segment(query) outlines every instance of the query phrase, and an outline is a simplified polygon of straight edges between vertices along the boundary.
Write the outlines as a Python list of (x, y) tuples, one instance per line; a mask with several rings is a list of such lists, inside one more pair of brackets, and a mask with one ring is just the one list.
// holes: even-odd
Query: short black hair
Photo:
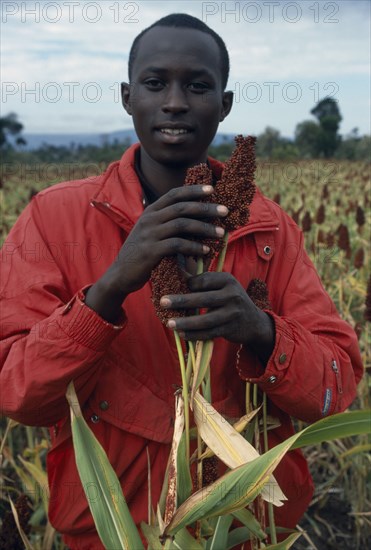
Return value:
[(155, 27), (162, 26), (162, 27), (185, 28), (199, 30), (208, 34), (213, 37), (219, 49), (222, 81), (223, 90), (225, 90), (229, 76), (230, 64), (228, 51), (224, 42), (220, 36), (202, 21), (190, 15), (182, 13), (173, 13), (160, 19), (145, 29), (134, 39), (129, 55), (128, 67), (129, 81), (131, 80), (133, 69), (133, 65), (137, 55), (139, 46), (140, 39), (150, 30)]

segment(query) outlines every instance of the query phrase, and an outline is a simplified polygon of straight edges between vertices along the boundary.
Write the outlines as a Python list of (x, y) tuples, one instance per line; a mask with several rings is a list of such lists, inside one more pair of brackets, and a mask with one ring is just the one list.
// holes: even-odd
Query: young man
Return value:
[[(200, 186), (183, 187), (187, 168), (207, 160), (207, 151), (220, 122), (230, 113), (233, 93), (225, 91), (229, 68), (228, 55), (221, 38), (196, 18), (175, 14), (157, 22), (135, 39), (130, 56), (129, 83), (122, 86), (123, 105), (133, 120), (140, 142), (127, 150), (120, 161), (112, 164), (102, 176), (56, 185), (38, 194), (26, 209), (11, 232), (3, 250), (2, 299), (3, 336), (1, 382), (1, 408), (5, 414), (25, 424), (52, 426), (53, 446), (48, 455), (48, 471), (51, 494), (49, 516), (72, 550), (101, 548), (76, 469), (65, 394), (68, 383), (73, 380), (87, 420), (104, 447), (117, 474), (136, 523), (147, 519), (147, 449), (150, 454), (153, 504), (158, 501), (171, 442), (174, 411), (174, 384), (181, 385), (173, 333), (174, 327), (189, 340), (217, 338), (211, 376), (214, 405), (228, 418), (244, 414), (245, 380), (253, 381), (268, 395), (270, 414), (278, 419), (281, 425), (268, 433), (271, 447), (293, 433), (290, 415), (309, 422), (345, 409), (353, 400), (362, 371), (356, 336), (350, 327), (340, 319), (303, 248), (302, 234), (291, 218), (258, 191), (252, 204), (249, 224), (231, 235), (224, 273), (207, 273), (195, 277), (192, 261), (188, 259), (189, 295), (163, 297), (163, 308), (208, 308), (208, 314), (177, 319), (165, 326), (157, 319), (151, 300), (150, 274), (162, 257), (180, 254), (187, 258), (207, 254), (208, 250), (193, 238), (220, 237), (223, 231), (207, 220), (228, 215), (225, 206), (198, 202), (214, 191)], [(276, 511), (276, 525), (294, 527), (311, 500), (312, 485), (306, 462), (299, 450), (287, 455), (274, 473), (289, 501)], [(273, 310), (268, 313), (257, 309), (245, 292), (253, 277), (266, 281)], [(223, 165), (209, 157), (208, 162), (218, 179)]]

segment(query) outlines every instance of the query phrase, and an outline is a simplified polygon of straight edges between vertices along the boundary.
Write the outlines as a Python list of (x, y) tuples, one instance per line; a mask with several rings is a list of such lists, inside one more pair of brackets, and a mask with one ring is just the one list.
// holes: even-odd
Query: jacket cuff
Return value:
[(104, 351), (107, 347), (122, 330), (128, 322), (124, 311), (122, 308), (122, 315), (118, 325), (114, 325), (106, 321), (84, 303), (85, 299), (85, 293), (90, 285), (78, 291), (68, 303), (59, 310), (58, 323), (63, 332), (79, 344), (96, 351)]
[(274, 313), (270, 310), (263, 310), (273, 318), (275, 329), (275, 346), (265, 369), (254, 352), (251, 352), (246, 345), (242, 347), (237, 368), (239, 376), (246, 381), (258, 384), (263, 391), (270, 392), (279, 386), (285, 375), (285, 370), (289, 367), (294, 352), (295, 344), (294, 336), (291, 329), (285, 321), (285, 320)]

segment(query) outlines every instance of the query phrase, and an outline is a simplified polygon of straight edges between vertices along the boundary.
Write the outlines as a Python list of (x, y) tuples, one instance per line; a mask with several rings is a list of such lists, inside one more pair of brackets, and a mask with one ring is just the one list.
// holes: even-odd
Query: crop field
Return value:
[[(358, 396), (350, 408), (361, 409), (370, 408), (371, 338), (370, 322), (371, 312), (370, 295), (366, 309), (367, 285), (370, 293), (370, 165), (362, 162), (311, 160), (292, 162), (258, 161), (256, 180), (261, 190), (288, 212), (303, 230), (307, 250), (315, 265), (323, 283), (341, 315), (356, 331), (366, 371), (363, 379), (358, 388)], [(294, 546), (297, 550), (362, 549), (371, 546), (371, 440), (364, 435), (305, 448), (305, 452), (316, 486), (314, 498), (300, 525), (304, 532)], [(0, 548), (10, 550), (25, 548), (18, 535), (10, 508), (9, 497), (16, 503), (20, 523), (35, 550), (60, 549), (65, 548), (46, 518), (48, 499), (45, 460), (49, 445), (48, 431), (43, 428), (31, 428), (19, 425), (2, 418), (0, 422), (0, 457), (2, 469), (0, 475)], [(104, 170), (104, 164), (51, 164), (4, 166), (1, 173), (0, 240), (3, 242), (20, 213), (35, 193), (49, 185), (59, 181), (96, 175)]]

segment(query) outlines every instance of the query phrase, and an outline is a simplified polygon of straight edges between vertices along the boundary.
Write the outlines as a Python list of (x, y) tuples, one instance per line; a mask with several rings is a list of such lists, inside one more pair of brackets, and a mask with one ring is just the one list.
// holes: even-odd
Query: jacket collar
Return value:
[[(139, 179), (135, 171), (135, 152), (141, 146), (137, 142), (127, 149), (120, 160), (110, 165), (107, 170), (102, 176), (102, 185), (91, 201), (94, 206), (103, 211), (112, 219), (129, 232), (144, 210), (143, 201), (143, 193)], [(250, 230), (263, 230), (266, 226), (268, 231), (278, 227), (278, 218), (275, 206), (257, 189), (253, 201), (250, 207), (250, 216), (248, 224)], [(207, 157), (211, 168), (218, 179), (220, 178), (224, 164), (211, 157)], [(240, 234), (242, 230), (247, 228), (236, 229), (236, 236)]]

